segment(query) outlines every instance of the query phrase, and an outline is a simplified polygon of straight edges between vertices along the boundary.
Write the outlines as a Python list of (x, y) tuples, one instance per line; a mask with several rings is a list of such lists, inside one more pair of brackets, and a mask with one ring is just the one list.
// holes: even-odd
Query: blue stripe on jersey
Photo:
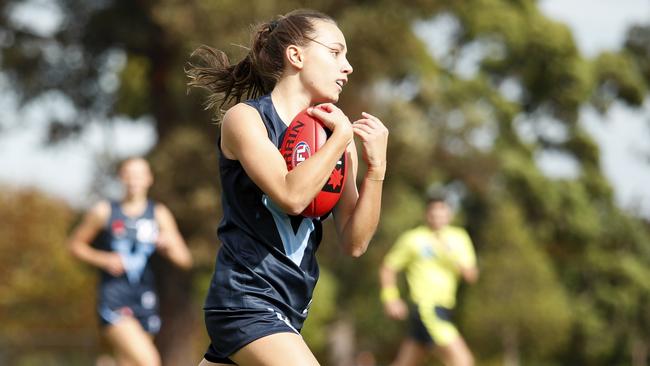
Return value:
[(278, 206), (266, 195), (263, 195), (262, 200), (264, 204), (272, 214), (284, 247), (285, 253), (298, 267), (302, 261), (303, 256), (309, 242), (310, 236), (315, 229), (315, 225), (311, 219), (303, 218), (298, 229), (295, 233), (289, 217), (289, 216), (280, 210)]
[[(158, 234), (158, 230), (154, 214), (154, 206), (153, 202), (149, 201), (144, 213), (140, 216), (135, 218), (128, 217), (123, 213), (119, 202), (112, 202), (111, 216), (108, 227), (111, 231), (110, 244), (111, 250), (118, 253), (122, 259), (128, 281), (133, 284), (139, 283), (147, 266), (148, 260), (155, 250), (155, 242)], [(115, 221), (120, 221), (123, 229), (119, 231), (112, 227)]]

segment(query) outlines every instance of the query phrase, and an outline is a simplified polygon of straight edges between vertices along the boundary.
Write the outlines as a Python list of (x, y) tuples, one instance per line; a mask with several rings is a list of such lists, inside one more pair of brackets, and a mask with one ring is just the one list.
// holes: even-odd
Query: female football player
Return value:
[[(223, 214), (218, 234), (222, 244), (217, 257), (215, 270), (204, 307), (205, 321), (211, 343), (200, 365), (230, 364), (247, 365), (319, 365), (300, 335), (300, 331), (308, 313), (319, 272), (315, 254), (322, 235), (321, 223), (324, 218), (307, 218), (300, 215), (328, 181), (331, 173), (342, 154), (346, 154), (350, 169), (339, 200), (332, 212), (341, 246), (345, 253), (357, 258), (365, 252), (378, 224), (383, 181), (385, 176), (388, 131), (379, 118), (365, 112), (354, 123), (335, 105), (353, 70), (346, 57), (348, 49), (344, 36), (333, 19), (317, 11), (297, 10), (256, 27), (248, 56), (232, 66), (222, 52), (206, 47), (199, 48), (196, 53), (203, 61), (201, 65), (191, 64), (187, 71), (191, 86), (206, 88), (210, 91), (208, 106), (234, 105), (223, 116), (219, 143)], [(321, 149), (290, 172), (278, 148), (288, 125), (297, 114), (306, 109), (332, 132)], [(358, 136), (367, 170), (357, 189), (358, 159), (353, 136)]]
[(155, 251), (179, 267), (187, 269), (192, 265), (191, 255), (178, 229), (173, 216), (166, 206), (148, 199), (147, 194), (154, 179), (148, 162), (141, 158), (131, 158), (124, 161), (119, 167), (119, 177), (125, 189), (125, 195), (121, 201), (103, 200), (94, 205), (73, 232), (69, 240), (69, 248), (75, 257), (100, 269), (101, 274), (98, 292), (97, 308), (103, 335), (112, 347), (119, 365), (132, 365), (153, 366), (160, 365), (160, 356), (153, 342), (153, 336), (160, 330), (161, 322), (158, 312), (158, 302), (154, 275), (148, 260)]

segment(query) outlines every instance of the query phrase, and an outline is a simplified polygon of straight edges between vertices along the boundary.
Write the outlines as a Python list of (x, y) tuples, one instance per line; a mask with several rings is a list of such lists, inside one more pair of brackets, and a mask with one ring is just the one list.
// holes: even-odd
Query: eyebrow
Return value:
[[(313, 38), (307, 38), (310, 40), (325, 47), (330, 49), (334, 49), (335, 48), (331, 46), (324, 43)], [(346, 50), (346, 46), (343, 44), (337, 41), (335, 41), (330, 44), (334, 45), (338, 45), (341, 49), (341, 51), (342, 51)]]
[(337, 45), (341, 47), (342, 50), (345, 50), (346, 48), (347, 47), (343, 44), (339, 42), (332, 42), (333, 45)]

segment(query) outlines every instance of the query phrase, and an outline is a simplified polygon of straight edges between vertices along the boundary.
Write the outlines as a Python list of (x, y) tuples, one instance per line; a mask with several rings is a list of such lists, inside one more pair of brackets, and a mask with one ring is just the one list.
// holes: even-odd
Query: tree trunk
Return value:
[(518, 337), (516, 329), (512, 327), (506, 327), (503, 331), (502, 336), (504, 355), (504, 366), (520, 366), (520, 357), (519, 352)]
[(169, 366), (197, 364), (203, 355), (196, 352), (197, 348), (195, 336), (199, 321), (197, 314), (200, 307), (192, 301), (191, 273), (184, 272), (176, 268), (164, 259), (158, 259), (155, 264), (161, 309), (162, 327), (156, 338), (156, 344), (160, 352), (163, 364)]
[(648, 348), (647, 344), (642, 338), (637, 338), (632, 341), (631, 350), (631, 361), (633, 366), (647, 366)]
[(355, 338), (355, 332), (354, 327), (350, 321), (344, 318), (342, 318), (329, 327), (328, 334), (328, 343), (330, 351), (330, 360), (332, 365), (339, 366), (354, 366)]

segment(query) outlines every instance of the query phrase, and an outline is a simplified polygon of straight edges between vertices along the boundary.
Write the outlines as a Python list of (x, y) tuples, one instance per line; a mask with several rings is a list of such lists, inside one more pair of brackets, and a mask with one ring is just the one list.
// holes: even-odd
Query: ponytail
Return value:
[(189, 79), (188, 87), (196, 87), (208, 90), (209, 94), (205, 103), (206, 109), (219, 108), (216, 119), (220, 119), (224, 105), (232, 105), (248, 99), (255, 98), (270, 93), (281, 76), (284, 68), (284, 51), (291, 44), (302, 45), (306, 44), (314, 30), (313, 21), (318, 19), (333, 22), (332, 18), (319, 12), (308, 10), (296, 10), (276, 19), (257, 26), (253, 35), (252, 45), (246, 57), (235, 65), (231, 65), (226, 54), (219, 50), (203, 45), (193, 52), (191, 56), (199, 59), (199, 64), (188, 63), (185, 72)]
[(218, 108), (221, 112), (224, 105), (237, 103), (244, 99), (256, 98), (267, 93), (271, 90), (268, 86), (269, 82), (264, 80), (255, 70), (250, 52), (245, 58), (235, 65), (230, 65), (227, 55), (222, 51), (203, 45), (193, 52), (191, 57), (196, 57), (201, 61), (201, 65), (189, 63), (185, 71), (190, 80), (187, 86), (196, 87), (209, 90), (209, 94), (205, 104), (206, 109)]

